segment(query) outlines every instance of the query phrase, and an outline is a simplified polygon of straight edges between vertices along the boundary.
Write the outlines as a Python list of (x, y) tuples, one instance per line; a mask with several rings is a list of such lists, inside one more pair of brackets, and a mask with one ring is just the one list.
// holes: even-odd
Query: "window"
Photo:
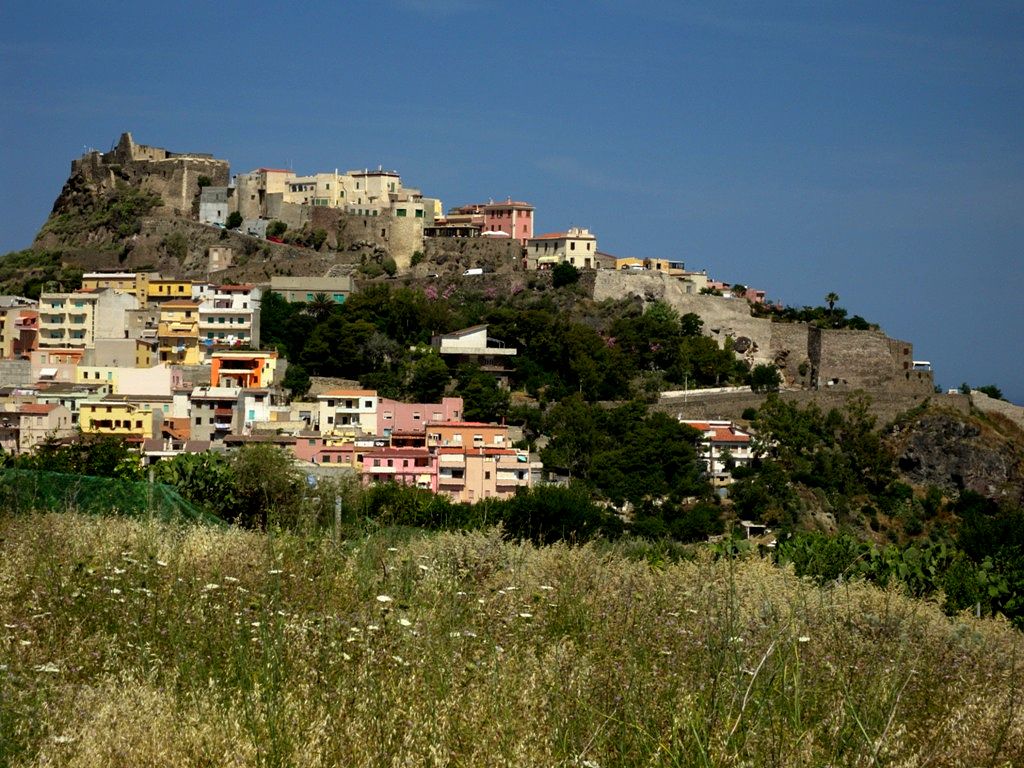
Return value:
[(396, 209), (396, 216), (399, 217), (403, 217), (403, 218), (407, 216), (407, 211), (403, 208), (398, 208), (400, 209)]
[(417, 209), (415, 212), (415, 217), (418, 218), (422, 218), (424, 217), (424, 213), (422, 209)]

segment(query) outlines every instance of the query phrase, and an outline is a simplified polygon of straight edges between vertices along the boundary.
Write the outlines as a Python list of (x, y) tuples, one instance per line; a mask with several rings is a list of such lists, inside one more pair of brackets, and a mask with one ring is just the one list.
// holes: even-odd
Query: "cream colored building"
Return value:
[(366, 390), (336, 389), (327, 391), (317, 397), (318, 403), (318, 423), (320, 433), (324, 435), (346, 433), (356, 435), (378, 435), (377, 415), (379, 398), (375, 390)]
[(95, 339), (125, 338), (127, 325), (126, 313), (140, 306), (135, 296), (109, 289), (70, 293), (45, 293), (41, 295), (39, 306), (39, 346), (61, 348), (88, 348), (94, 346)]
[(580, 269), (597, 269), (597, 239), (588, 229), (574, 227), (565, 232), (544, 234), (526, 241), (527, 265), (529, 269), (548, 269), (558, 263), (567, 262)]

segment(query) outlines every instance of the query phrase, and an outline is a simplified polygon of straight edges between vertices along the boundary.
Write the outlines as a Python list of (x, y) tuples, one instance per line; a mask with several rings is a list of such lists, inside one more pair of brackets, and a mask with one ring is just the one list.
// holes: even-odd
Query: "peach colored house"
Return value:
[(457, 502), (474, 503), (482, 499), (491, 498), (505, 499), (515, 494), (517, 488), (527, 488), (532, 486), (529, 457), (525, 451), (501, 448), (488, 448), (442, 447), (438, 451), (437, 489)]
[(507, 426), (480, 422), (446, 422), (429, 424), (427, 431), (427, 446), (433, 448), (506, 448), (510, 445)]
[(70, 436), (74, 431), (69, 410), (62, 405), (52, 404), (27, 403), (14, 406), (11, 410), (0, 410), (0, 445), (6, 453), (22, 454), (31, 452), (38, 445), (49, 439)]

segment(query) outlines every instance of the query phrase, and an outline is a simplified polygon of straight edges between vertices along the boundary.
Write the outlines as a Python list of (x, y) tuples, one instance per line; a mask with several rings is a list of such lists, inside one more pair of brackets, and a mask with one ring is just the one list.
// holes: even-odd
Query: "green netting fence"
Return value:
[(218, 518), (200, 509), (182, 497), (174, 487), (163, 484), (41, 471), (10, 469), (0, 469), (0, 510), (10, 513), (74, 511), (87, 514), (118, 515), (135, 518), (154, 518), (169, 522), (186, 523), (223, 524)]

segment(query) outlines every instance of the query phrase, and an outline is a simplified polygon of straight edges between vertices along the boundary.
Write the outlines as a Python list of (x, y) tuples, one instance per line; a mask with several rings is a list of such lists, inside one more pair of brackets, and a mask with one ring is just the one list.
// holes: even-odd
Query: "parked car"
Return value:
[(484, 274), (484, 268), (471, 268), (466, 270), (462, 273), (464, 277), (465, 276), (469, 276), (480, 275)]

